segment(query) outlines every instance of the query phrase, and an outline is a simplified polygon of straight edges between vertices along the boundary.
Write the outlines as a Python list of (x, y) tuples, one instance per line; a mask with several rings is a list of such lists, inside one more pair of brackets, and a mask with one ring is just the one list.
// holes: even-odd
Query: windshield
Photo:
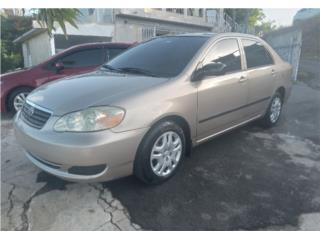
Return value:
[(197, 52), (208, 39), (208, 37), (198, 36), (178, 36), (176, 37), (162, 37), (154, 39), (138, 45), (128, 50), (110, 61), (104, 67), (110, 70), (125, 72), (136, 74), (140, 74), (158, 77), (174, 77), (181, 73), (182, 71)]

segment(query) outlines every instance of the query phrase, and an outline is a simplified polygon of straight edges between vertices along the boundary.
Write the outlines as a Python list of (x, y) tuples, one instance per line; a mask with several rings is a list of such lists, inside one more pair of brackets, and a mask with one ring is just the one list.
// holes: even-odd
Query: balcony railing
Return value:
[(170, 21), (180, 23), (209, 27), (212, 25), (207, 22), (206, 18), (203, 14), (204, 10), (202, 11), (197, 10), (197, 14), (189, 12), (191, 11), (187, 9), (161, 9), (149, 8), (145, 8), (143, 9), (118, 9), (116, 10), (117, 14), (120, 14), (133, 16), (152, 19), (156, 20), (165, 21)]

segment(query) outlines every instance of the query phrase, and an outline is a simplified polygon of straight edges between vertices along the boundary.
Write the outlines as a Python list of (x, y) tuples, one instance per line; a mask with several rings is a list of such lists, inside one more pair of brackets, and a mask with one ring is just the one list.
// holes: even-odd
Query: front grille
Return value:
[(42, 109), (41, 108), (27, 102), (25, 102), (22, 108), (21, 113), (20, 115), (24, 122), (30, 126), (35, 128), (40, 129), (44, 126), (48, 119), (50, 118), (51, 114), (49, 111), (46, 111)]

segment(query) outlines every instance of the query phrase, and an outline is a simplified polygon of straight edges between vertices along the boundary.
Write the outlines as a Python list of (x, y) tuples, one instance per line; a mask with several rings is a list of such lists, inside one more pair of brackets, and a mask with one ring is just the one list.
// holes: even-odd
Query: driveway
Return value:
[(264, 130), (254, 124), (242, 128), (208, 142), (194, 149), (191, 157), (187, 158), (175, 177), (160, 186), (146, 186), (133, 177), (129, 177), (103, 184), (79, 184), (62, 181), (39, 170), (26, 160), (14, 137), (11, 120), (3, 118), (1, 122), (1, 230), (8, 230), (190, 230), (320, 230), (320, 91), (301, 84), (296, 84), (279, 123), (274, 129)]
[(308, 85), (313, 88), (320, 90), (320, 61), (314, 60), (300, 59), (300, 62), (299, 71), (302, 78), (301, 80), (305, 82)]

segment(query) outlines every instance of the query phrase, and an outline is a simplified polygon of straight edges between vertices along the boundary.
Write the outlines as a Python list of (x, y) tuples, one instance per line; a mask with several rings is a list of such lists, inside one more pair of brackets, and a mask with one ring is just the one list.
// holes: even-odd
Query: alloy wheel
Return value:
[(14, 108), (16, 112), (20, 110), (21, 110), (22, 107), (25, 101), (27, 96), (30, 93), (26, 92), (22, 92), (18, 94), (14, 97), (13, 103), (14, 107)]
[(271, 104), (270, 111), (270, 121), (273, 123), (275, 123), (278, 119), (280, 115), (281, 111), (281, 110), (282, 105), (281, 98), (277, 96), (277, 97), (274, 98)]

